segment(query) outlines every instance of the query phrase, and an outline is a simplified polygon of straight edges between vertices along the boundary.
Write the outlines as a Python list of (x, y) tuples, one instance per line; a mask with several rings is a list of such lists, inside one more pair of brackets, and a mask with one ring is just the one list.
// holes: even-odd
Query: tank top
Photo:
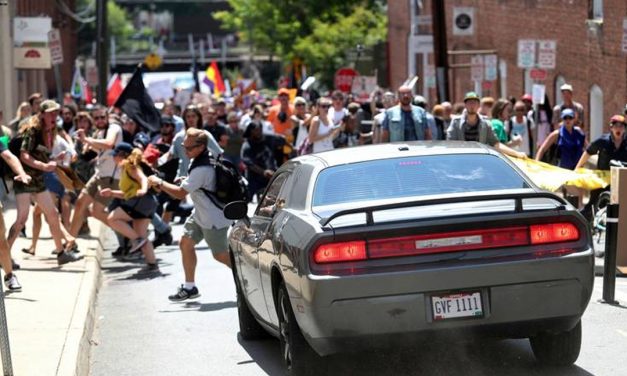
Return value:
[(128, 200), (136, 196), (137, 192), (141, 187), (140, 183), (136, 181), (130, 176), (129, 171), (131, 166), (127, 164), (121, 171), (120, 176), (119, 185), (119, 189), (123, 192), (125, 200)]
[[(313, 143), (313, 152), (316, 153), (330, 150), (334, 150), (333, 141), (331, 137), (326, 137), (322, 139)], [(331, 132), (332, 128), (332, 124), (325, 124), (321, 118), (319, 118), (318, 135), (319, 136), (327, 135)]]

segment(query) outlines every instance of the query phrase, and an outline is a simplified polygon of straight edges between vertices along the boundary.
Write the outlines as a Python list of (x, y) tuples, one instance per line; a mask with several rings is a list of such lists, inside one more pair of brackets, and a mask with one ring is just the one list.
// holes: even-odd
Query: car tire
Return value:
[(231, 254), (231, 263), (236, 290), (237, 307), (239, 323), (240, 333), (241, 338), (245, 340), (251, 340), (267, 338), (269, 335), (265, 329), (261, 326), (252, 313), (245, 298), (240, 286), (233, 255)]
[(581, 346), (582, 334), (581, 321), (579, 321), (574, 328), (565, 332), (555, 334), (544, 332), (530, 338), (530, 343), (534, 354), (536, 358), (540, 363), (551, 366), (568, 366), (573, 364), (577, 359), (579, 355)]
[(303, 335), (296, 321), (285, 285), (283, 281), (279, 287), (277, 298), (277, 313), (279, 321), (279, 334), (281, 354), (288, 375), (293, 376), (300, 376), (317, 375), (326, 374), (321, 370), (322, 365), (321, 358), (309, 345)]

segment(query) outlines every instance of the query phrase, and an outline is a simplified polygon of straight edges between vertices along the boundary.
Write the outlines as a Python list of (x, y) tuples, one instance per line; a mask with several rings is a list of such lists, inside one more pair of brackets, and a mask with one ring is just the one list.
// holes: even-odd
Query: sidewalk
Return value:
[[(84, 258), (79, 261), (58, 267), (55, 255), (50, 254), (55, 248), (46, 222), (43, 223), (41, 238), (38, 243), (35, 256), (24, 254), (20, 249), (30, 247), (32, 231), (31, 216), (26, 225), (27, 238), (19, 237), (12, 248), (12, 257), (21, 265), (21, 269), (14, 271), (23, 287), (20, 293), (6, 293), (5, 300), (12, 362), (14, 375), (88, 375), (89, 369), (90, 339), (94, 322), (93, 312), (96, 295), (100, 284), (100, 262), (102, 255), (102, 248), (99, 241), (101, 223), (93, 219), (89, 220), (91, 236), (78, 238), (77, 243)], [(3, 213), (7, 231), (15, 220), (16, 214), (14, 201), (3, 202), (4, 208)]]

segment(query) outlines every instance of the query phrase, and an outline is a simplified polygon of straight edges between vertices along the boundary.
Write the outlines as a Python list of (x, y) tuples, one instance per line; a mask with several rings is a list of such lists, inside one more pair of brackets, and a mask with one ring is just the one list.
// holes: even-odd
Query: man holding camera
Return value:
[(285, 88), (281, 88), (278, 92), (278, 96), (279, 104), (273, 106), (269, 109), (268, 120), (273, 126), (274, 132), (278, 135), (286, 136), (287, 141), (291, 143), (293, 141), (292, 128), (292, 123), (290, 118), (294, 112), (294, 107), (289, 102), (289, 90)]

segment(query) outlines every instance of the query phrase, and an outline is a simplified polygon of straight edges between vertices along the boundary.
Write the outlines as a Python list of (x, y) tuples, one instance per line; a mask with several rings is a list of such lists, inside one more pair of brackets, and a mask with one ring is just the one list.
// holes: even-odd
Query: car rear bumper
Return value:
[[(292, 299), (297, 320), (305, 336), (314, 349), (322, 355), (341, 351), (347, 343), (353, 342), (367, 346), (376, 338), (409, 339), (423, 337), (428, 334), (460, 333), (464, 332), (486, 334), (504, 337), (527, 337), (544, 330), (562, 331), (572, 328), (583, 313), (592, 294), (594, 258), (592, 250), (557, 258), (517, 261), (503, 263), (451, 266), (429, 266), (401, 272), (334, 277), (311, 275), (301, 281), (301, 299)], [(435, 320), (430, 297), (435, 294), (455, 293), (462, 291), (481, 292), (483, 317)]]

